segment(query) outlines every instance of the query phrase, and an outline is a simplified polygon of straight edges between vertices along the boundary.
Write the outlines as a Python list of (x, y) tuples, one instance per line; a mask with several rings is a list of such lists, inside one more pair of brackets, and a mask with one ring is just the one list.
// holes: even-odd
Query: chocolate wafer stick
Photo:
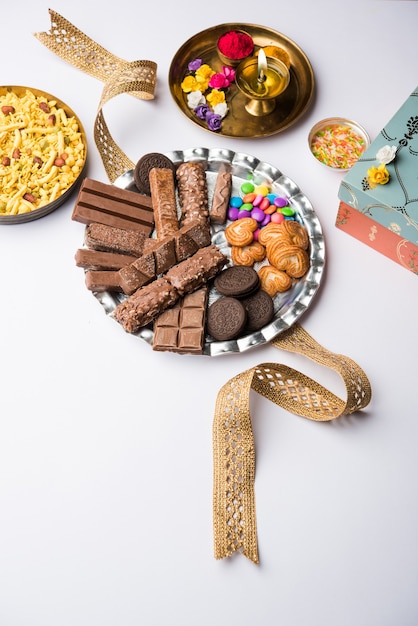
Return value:
[(155, 226), (157, 238), (162, 238), (175, 232), (179, 229), (177, 210), (174, 175), (172, 169), (168, 168), (152, 168), (149, 173), (149, 180), (154, 213)]

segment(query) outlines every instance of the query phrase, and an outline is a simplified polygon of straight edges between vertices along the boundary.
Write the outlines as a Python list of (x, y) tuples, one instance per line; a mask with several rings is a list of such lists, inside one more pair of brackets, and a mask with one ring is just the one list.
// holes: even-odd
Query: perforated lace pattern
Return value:
[(143, 60), (128, 62), (112, 54), (87, 36), (55, 11), (49, 10), (51, 25), (50, 32), (35, 33), (36, 38), (53, 52), (75, 67), (105, 83), (99, 105), (94, 127), (94, 139), (110, 182), (114, 182), (116, 178), (128, 170), (133, 168), (134, 164), (124, 153), (112, 138), (105, 121), (102, 109), (109, 100), (123, 93), (128, 93), (139, 99), (149, 100), (154, 98), (157, 65), (153, 61)]
[(311, 378), (283, 364), (264, 363), (235, 376), (223, 386), (217, 397), (213, 427), (214, 479), (213, 500), (213, 514), (215, 557), (220, 559), (239, 551), (255, 563), (259, 562), (257, 540), (254, 486), (255, 472), (255, 447), (249, 406), (251, 389), (288, 411), (315, 421), (328, 421), (364, 408), (371, 400), (371, 386), (363, 370), (353, 361), (345, 356), (330, 352), (315, 341), (298, 323), (271, 342), (275, 347), (289, 351), (300, 353), (321, 364), (336, 370), (344, 380), (348, 396), (345, 402)]

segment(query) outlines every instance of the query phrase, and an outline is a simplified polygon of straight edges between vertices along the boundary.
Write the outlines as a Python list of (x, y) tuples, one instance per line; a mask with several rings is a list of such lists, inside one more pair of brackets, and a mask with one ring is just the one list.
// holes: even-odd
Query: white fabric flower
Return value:
[(202, 104), (205, 104), (206, 102), (205, 96), (203, 95), (201, 91), (197, 90), (197, 91), (192, 92), (187, 95), (187, 100), (188, 106), (191, 110)]
[(215, 105), (213, 108), (214, 113), (220, 115), (222, 119), (223, 118), (225, 117), (228, 111), (227, 103), (225, 102)]
[(396, 146), (391, 146), (388, 145), (384, 146), (377, 152), (376, 157), (377, 160), (384, 164), (387, 164), (391, 162), (395, 158), (397, 149)]

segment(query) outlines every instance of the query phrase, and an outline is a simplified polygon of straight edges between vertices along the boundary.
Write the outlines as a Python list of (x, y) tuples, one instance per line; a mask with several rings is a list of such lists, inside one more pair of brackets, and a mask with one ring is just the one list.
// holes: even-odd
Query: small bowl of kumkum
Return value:
[(217, 49), (218, 55), (223, 65), (234, 67), (238, 66), (243, 59), (253, 54), (254, 50), (254, 42), (252, 37), (245, 31), (240, 29), (225, 31), (218, 39), (217, 44)]
[(357, 123), (348, 119), (335, 117), (325, 119), (315, 124), (310, 131), (308, 139), (309, 149), (318, 162), (329, 168), (340, 172), (344, 172), (350, 169), (358, 160), (370, 144), (370, 137), (363, 127)]

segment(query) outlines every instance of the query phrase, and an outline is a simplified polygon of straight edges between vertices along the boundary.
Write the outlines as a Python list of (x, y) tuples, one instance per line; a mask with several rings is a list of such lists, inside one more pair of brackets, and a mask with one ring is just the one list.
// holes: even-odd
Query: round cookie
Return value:
[(149, 153), (142, 156), (137, 163), (134, 169), (134, 181), (137, 188), (140, 192), (150, 196), (151, 194), (149, 179), (149, 173), (152, 168), (164, 168), (171, 169), (175, 174), (175, 165), (167, 156), (161, 153)]
[(222, 271), (214, 280), (214, 286), (219, 293), (225, 296), (236, 297), (236, 298), (245, 297), (253, 293), (259, 286), (260, 280), (257, 272), (253, 267), (234, 265)]
[(274, 315), (274, 305), (272, 297), (267, 292), (262, 289), (260, 289), (252, 295), (241, 300), (246, 310), (247, 316), (245, 331), (252, 332), (259, 330), (268, 324), (272, 319)]
[(225, 341), (233, 339), (241, 334), (246, 326), (247, 316), (246, 309), (240, 300), (232, 297), (221, 296), (208, 307), (207, 314), (207, 331), (213, 338), (219, 341)]

